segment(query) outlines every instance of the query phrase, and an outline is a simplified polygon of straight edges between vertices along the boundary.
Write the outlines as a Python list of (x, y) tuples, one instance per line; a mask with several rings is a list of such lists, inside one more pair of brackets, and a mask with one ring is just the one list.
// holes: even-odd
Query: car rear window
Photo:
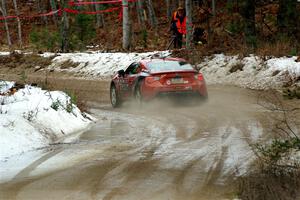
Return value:
[(186, 71), (193, 70), (193, 69), (192, 65), (186, 62), (182, 61), (155, 61), (148, 63), (148, 66), (151, 73), (163, 72), (170, 71)]

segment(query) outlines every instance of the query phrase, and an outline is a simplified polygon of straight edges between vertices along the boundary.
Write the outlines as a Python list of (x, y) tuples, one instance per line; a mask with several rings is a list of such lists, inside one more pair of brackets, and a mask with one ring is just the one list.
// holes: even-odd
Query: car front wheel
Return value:
[(112, 85), (110, 89), (110, 96), (112, 107), (116, 108), (121, 106), (121, 101), (119, 95), (115, 86), (116, 85)]

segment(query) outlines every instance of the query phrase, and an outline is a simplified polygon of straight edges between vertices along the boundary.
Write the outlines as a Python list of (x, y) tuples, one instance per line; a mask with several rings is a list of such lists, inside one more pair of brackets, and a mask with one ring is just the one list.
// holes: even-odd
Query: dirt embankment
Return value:
[[(34, 74), (26, 75), (25, 83), (36, 84), (43, 88), (51, 90), (59, 90), (64, 91), (70, 94), (75, 94), (78, 100), (86, 102), (88, 101), (92, 102), (96, 102), (109, 103), (109, 90), (108, 92), (110, 82), (107, 80), (84, 79), (80, 78), (67, 74), (58, 73), (54, 73), (46, 76), (41, 74)], [(0, 79), (4, 79), (10, 81), (20, 81), (20, 75), (10, 74), (0, 74)]]
[(63, 72), (56, 72), (53, 70), (49, 70), (48, 67), (51, 63), (53, 57), (49, 57), (45, 58), (35, 54), (25, 54), (13, 53), (10, 55), (4, 56), (0, 56), (0, 79), (8, 81), (15, 81), (21, 83), (32, 84), (37, 85), (45, 89), (54, 90), (59, 90), (64, 91), (68, 93), (76, 94), (78, 100), (86, 101), (107, 102), (109, 101), (109, 93), (107, 92), (109, 87), (109, 80), (98, 79), (91, 79), (79, 77), (71, 73)]

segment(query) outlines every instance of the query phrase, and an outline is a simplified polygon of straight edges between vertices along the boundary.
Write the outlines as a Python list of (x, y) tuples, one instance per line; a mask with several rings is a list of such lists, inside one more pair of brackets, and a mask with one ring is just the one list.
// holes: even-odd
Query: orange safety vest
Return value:
[(185, 15), (183, 22), (182, 20), (182, 24), (179, 18), (178, 16), (177, 18), (177, 10), (175, 13), (174, 11), (173, 20), (174, 21), (176, 22), (176, 26), (179, 33), (182, 34), (186, 34), (186, 22), (187, 18)]

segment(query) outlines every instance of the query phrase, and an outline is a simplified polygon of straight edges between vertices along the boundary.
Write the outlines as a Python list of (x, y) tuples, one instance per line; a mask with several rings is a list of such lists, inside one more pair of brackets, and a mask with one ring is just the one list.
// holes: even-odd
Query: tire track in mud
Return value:
[[(203, 168), (209, 168), (201, 172), (207, 174), (201, 181), (194, 184), (203, 185), (205, 188), (217, 183), (220, 178), (224, 179), (224, 167), (228, 167), (227, 159), (233, 159), (227, 154), (235, 152), (228, 152), (232, 143), (240, 151), (239, 145), (244, 146), (251, 155), (251, 150), (248, 145), (250, 143), (255, 141), (251, 135), (251, 130), (247, 131), (243, 126), (247, 126), (246, 121), (255, 121), (255, 119), (250, 117), (244, 117), (241, 122), (239, 118), (241, 114), (237, 113), (235, 124), (225, 117), (219, 121), (224, 121), (218, 125), (217, 123), (212, 125), (212, 123), (200, 128), (198, 118), (192, 115), (176, 111), (176, 113), (172, 113), (163, 116), (167, 119), (167, 122), (173, 124), (176, 128), (176, 138), (180, 140), (178, 143), (174, 144), (176, 146), (181, 143), (190, 143), (189, 138), (192, 138), (192, 141), (200, 138), (199, 144), (206, 146), (213, 145), (215, 142), (211, 140), (219, 140), (220, 147), (212, 148), (211, 151), (205, 152), (210, 154), (212, 158), (209, 160), (213, 160), (209, 163), (203, 152), (192, 158), (187, 160), (187, 163), (185, 168), (178, 179), (178, 183), (183, 182), (182, 180), (187, 178), (185, 173), (189, 171), (198, 163), (202, 162), (208, 166)], [(231, 180), (230, 176), (235, 174), (235, 165), (231, 165), (231, 169), (227, 170), (227, 178)], [(194, 127), (185, 126), (181, 124), (185, 123), (194, 124)], [(202, 133), (206, 131), (209, 131), (206, 138)], [(187, 151), (185, 154), (181, 154), (181, 156), (185, 156), (189, 153)], [(209, 118), (201, 122), (206, 122), (210, 120)], [(191, 180), (186, 180), (186, 182), (194, 182)], [(239, 128), (240, 124), (244, 123), (244, 125)], [(171, 159), (176, 161), (176, 156)], [(260, 122), (255, 126), (261, 126)], [(182, 137), (187, 135), (192, 135), (188, 137)], [(176, 149), (180, 151), (180, 148), (174, 147)], [(163, 156), (167, 157), (170, 155), (165, 155)], [(234, 164), (233, 162), (228, 164)]]
[[(14, 183), (13, 186), (14, 193), (9, 193), (9, 194), (2, 197), (1, 198), (5, 199), (9, 199), (13, 200), (17, 199), (17, 195), (22, 188), (34, 181), (34, 178), (30, 178), (30, 173), (35, 170), (38, 166), (50, 158), (56, 155), (62, 151), (61, 149), (56, 149), (56, 150), (46, 154), (37, 160), (32, 163), (28, 166), (27, 166), (16, 175), (10, 182)], [(10, 190), (10, 186), (7, 186), (3, 184), (0, 184), (2, 190)]]
[[(197, 114), (191, 114), (184, 109), (175, 111), (171, 110), (164, 110), (157, 115), (156, 111), (148, 113), (149, 110), (135, 111), (121, 109), (118, 111), (124, 113), (129, 113), (138, 117), (146, 117), (160, 122), (164, 124), (168, 124), (176, 128), (172, 135), (165, 130), (161, 136), (160, 142), (150, 144), (156, 146), (152, 151), (154, 151), (152, 158), (147, 158), (146, 160), (152, 159), (156, 161), (159, 166), (154, 169), (152, 169), (153, 173), (162, 173), (161, 171), (166, 170), (166, 172), (174, 171), (175, 167), (175, 172), (171, 174), (172, 178), (171, 185), (177, 189), (172, 192), (180, 194), (184, 193), (189, 194), (193, 193), (202, 195), (203, 191), (215, 184), (224, 174), (223, 172), (226, 160), (228, 156), (228, 151), (230, 143), (226, 144), (232, 140), (251, 140), (249, 137), (250, 134), (238, 134), (233, 132), (243, 132), (238, 128), (234, 129), (240, 122), (233, 123), (225, 117), (214, 123), (210, 121), (210, 116), (205, 115), (202, 117)], [(219, 140), (220, 147), (216, 147), (203, 152), (197, 152), (192, 156), (189, 154), (193, 154), (193, 148), (189, 148), (189, 144), (198, 143), (198, 147), (193, 147), (197, 150), (201, 149), (201, 145), (214, 146), (215, 140)], [(122, 191), (122, 186), (118, 189), (114, 188), (113, 192), (108, 195), (109, 199), (113, 199), (114, 196), (119, 196), (118, 191)], [(164, 164), (169, 163), (170, 160), (177, 160), (177, 158), (181, 164), (177, 169), (176, 164), (171, 163), (169, 167), (164, 166)], [(189, 187), (194, 189), (189, 189), (185, 184), (188, 183), (199, 186)], [(187, 156), (188, 158), (184, 160), (178, 159), (178, 158)], [(235, 173), (231, 172), (228, 177)], [(248, 146), (248, 142), (243, 144)], [(187, 111), (193, 111), (193, 108)], [(249, 117), (246, 119), (252, 121)], [(205, 124), (198, 124), (201, 122)], [(212, 157), (211, 158), (207, 160), (208, 157)], [(238, 119), (239, 115), (235, 118)], [(236, 166), (230, 166), (233, 168)]]
[[(172, 150), (172, 148), (177, 148), (172, 145), (177, 145), (181, 143), (184, 143), (191, 137), (198, 133), (199, 129), (199, 128), (195, 121), (192, 119), (188, 117), (183, 115), (179, 118), (179, 117), (174, 118), (172, 113), (171, 112), (170, 116), (164, 116), (165, 118), (158, 120), (166, 124), (172, 124), (172, 126), (176, 127), (176, 131), (175, 129), (176, 134), (172, 135), (171, 135), (166, 132), (165, 133), (164, 138), (160, 144), (159, 143), (157, 147), (158, 151), (162, 146), (166, 146), (162, 148), (165, 149), (166, 147), (166, 152), (164, 152), (160, 154), (156, 152), (153, 154), (156, 154), (155, 161), (157, 158), (160, 162), (161, 161), (161, 157), (168, 156), (169, 153), (168, 150)], [(183, 182), (186, 178), (186, 174), (189, 170), (191, 168), (197, 163), (201, 161), (202, 156), (198, 156), (188, 160), (186, 166), (181, 169), (177, 169), (178, 172), (174, 174), (178, 174), (180, 175), (175, 175), (174, 181), (172, 181), (172, 184), (179, 190), (178, 193), (182, 193), (179, 191), (183, 191), (183, 189), (178, 189), (180, 188), (184, 188), (182, 185)], [(173, 144), (168, 144), (168, 140), (170, 140), (170, 138), (174, 139)], [(180, 123), (189, 124), (187, 127)], [(181, 156), (185, 156), (184, 154), (182, 155), (178, 155)], [(185, 180), (187, 182), (190, 180)], [(159, 116), (155, 116), (156, 118)], [(213, 171), (213, 169), (210, 170)], [(171, 170), (173, 169), (168, 169)]]
[[(151, 145), (160, 143), (157, 139), (161, 137), (157, 134), (162, 132), (159, 128), (154, 132), (147, 129), (141, 132), (151, 133), (147, 139), (146, 144), (143, 143), (146, 141), (141, 141), (142, 143), (138, 141), (133, 141), (134, 145), (136, 145), (135, 149), (129, 150), (125, 149), (124, 153), (121, 148), (120, 152), (117, 151), (113, 153), (118, 154), (119, 158), (115, 165), (110, 166), (110, 169), (103, 173), (102, 172), (103, 178), (113, 176), (112, 172), (113, 172), (115, 168), (120, 168), (121, 165), (125, 167), (120, 171), (125, 171), (129, 172), (129, 169), (136, 165), (134, 160), (137, 158), (145, 160), (149, 160), (155, 150), (155, 145)], [(35, 186), (40, 182), (46, 182), (57, 176), (57, 174), (61, 174), (65, 178), (71, 169), (64, 169), (66, 170), (58, 171), (54, 172), (48, 176), (41, 176), (38, 178), (34, 178), (26, 183), (22, 182), (17, 183), (13, 183), (10, 188), (7, 188), (9, 191), (10, 189), (14, 191), (8, 199), (17, 199), (17, 196), (20, 197), (20, 194), (23, 194), (23, 190), (29, 189)], [(45, 156), (38, 160), (34, 162), (19, 173), (14, 179), (17, 180), (22, 177), (29, 175), (34, 169), (42, 163), (53, 157), (53, 156), (62, 152), (62, 150), (58, 150), (60, 151), (55, 151), (45, 155)], [(135, 131), (139, 128), (133, 125), (135, 124), (129, 124), (128, 126), (132, 129), (128, 135), (133, 135), (137, 133), (140, 134), (140, 131)], [(114, 146), (110, 146), (105, 150), (111, 151), (115, 151)], [(156, 127), (160, 123), (155, 123), (154, 127), (148, 127), (148, 129), (153, 129), (151, 128)], [(103, 180), (99, 180), (97, 185), (101, 184)], [(95, 190), (94, 192), (91, 192), (92, 196), (96, 194)], [(72, 148), (76, 148), (76, 144), (75, 146), (71, 147)], [(143, 155), (136, 156), (141, 153)], [(19, 187), (14, 187), (19, 184)], [(119, 155), (123, 153), (123, 156)], [(63, 148), (68, 148), (67, 146)], [(94, 188), (95, 186), (90, 187)], [(164, 127), (160, 128), (163, 129)]]
[[(104, 177), (97, 187), (100, 189), (102, 185), (102, 191), (100, 192), (98, 191), (99, 196), (95, 199), (112, 199), (117, 196), (124, 195), (128, 192), (129, 188), (136, 188), (140, 183), (135, 183), (137, 179), (141, 181), (145, 179), (155, 173), (156, 169), (156, 161), (151, 159), (153, 154), (156, 150), (157, 146), (160, 146), (161, 141), (156, 139), (161, 138), (161, 133), (165, 132), (165, 130), (171, 130), (168, 124), (165, 128), (165, 125), (157, 121), (156, 122), (152, 119), (145, 118), (141, 116), (138, 118), (148, 122), (151, 130), (151, 124), (154, 124), (154, 130), (143, 133), (150, 134), (150, 141), (138, 148), (137, 148), (135, 152), (130, 155), (126, 155), (126, 158), (122, 159), (119, 164), (115, 169), (111, 169)], [(111, 181), (113, 181), (111, 177), (115, 179), (123, 180), (118, 184), (113, 186), (105, 191), (104, 187), (105, 188), (110, 185), (112, 185)], [(144, 141), (145, 135), (141, 138), (143, 143)], [(127, 188), (125, 193), (124, 191), (124, 187)], [(132, 128), (137, 128), (136, 126)]]

